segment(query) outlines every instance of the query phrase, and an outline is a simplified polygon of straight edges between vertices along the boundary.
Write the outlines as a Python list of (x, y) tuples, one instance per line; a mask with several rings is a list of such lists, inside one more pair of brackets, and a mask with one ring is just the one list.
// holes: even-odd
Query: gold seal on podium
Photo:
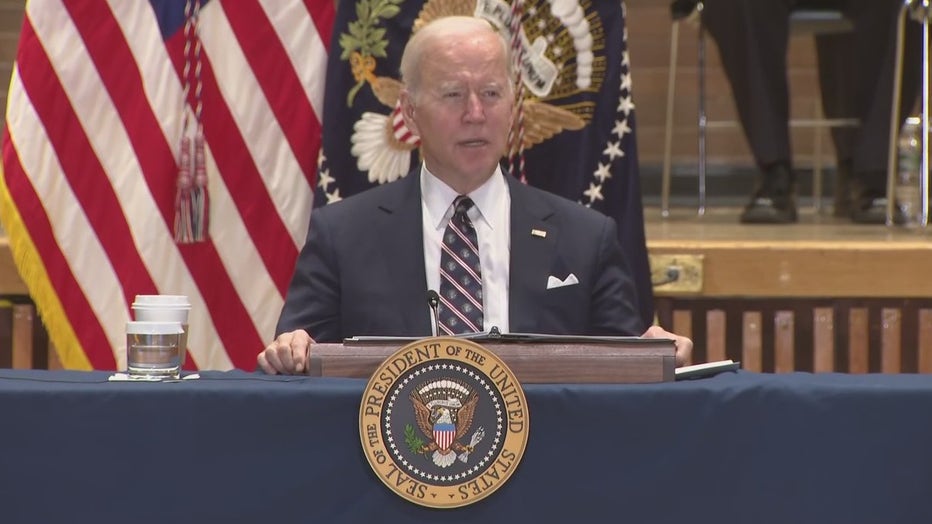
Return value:
[(367, 460), (381, 481), (397, 494), (415, 504), (437, 508), (453, 508), (472, 504), (490, 495), (511, 477), (523, 456), (527, 441), (529, 423), (527, 403), (521, 386), (512, 372), (496, 354), (467, 339), (447, 337), (436, 337), (415, 341), (401, 348), (383, 361), (370, 378), (360, 406), (360, 438)]

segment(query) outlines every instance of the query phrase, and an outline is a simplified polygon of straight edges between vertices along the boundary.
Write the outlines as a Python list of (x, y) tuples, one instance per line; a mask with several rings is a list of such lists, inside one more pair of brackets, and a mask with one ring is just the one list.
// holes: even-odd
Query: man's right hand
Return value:
[(315, 342), (305, 330), (298, 330), (281, 334), (258, 355), (258, 365), (267, 374), (302, 374), (306, 372), (308, 356), (310, 345)]

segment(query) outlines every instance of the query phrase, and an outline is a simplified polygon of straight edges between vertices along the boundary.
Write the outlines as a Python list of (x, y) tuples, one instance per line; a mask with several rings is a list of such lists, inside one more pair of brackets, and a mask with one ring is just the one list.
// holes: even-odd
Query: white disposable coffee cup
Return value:
[(183, 366), (186, 357), (188, 336), (188, 315), (191, 309), (191, 305), (187, 296), (183, 295), (136, 295), (132, 307), (135, 321), (170, 322), (179, 322), (183, 329), (180, 346), (181, 354), (181, 362)]

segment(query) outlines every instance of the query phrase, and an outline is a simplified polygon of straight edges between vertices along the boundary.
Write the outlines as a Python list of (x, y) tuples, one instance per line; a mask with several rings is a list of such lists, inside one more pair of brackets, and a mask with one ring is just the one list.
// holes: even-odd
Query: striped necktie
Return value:
[(483, 309), (482, 286), (477, 234), (467, 212), (474, 204), (472, 200), (466, 196), (459, 196), (454, 202), (454, 213), (450, 220), (444, 233), (441, 247), (439, 327), (443, 334), (449, 335), (482, 331), (483, 327)]

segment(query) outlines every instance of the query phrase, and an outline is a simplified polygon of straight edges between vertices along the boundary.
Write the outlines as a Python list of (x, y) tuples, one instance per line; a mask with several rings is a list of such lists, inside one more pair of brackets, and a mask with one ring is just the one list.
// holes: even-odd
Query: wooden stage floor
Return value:
[(704, 216), (699, 216), (696, 207), (671, 207), (669, 217), (663, 219), (660, 207), (645, 206), (645, 222), (648, 239), (660, 241), (686, 240), (783, 241), (821, 241), (830, 242), (845, 241), (868, 242), (932, 242), (932, 225), (925, 228), (892, 227), (854, 224), (849, 220), (831, 216), (830, 210), (820, 214), (809, 208), (801, 208), (799, 223), (786, 225), (739, 224), (740, 207), (707, 207)]
[[(859, 225), (831, 216), (829, 212), (818, 214), (811, 208), (801, 208), (799, 223), (787, 225), (747, 225), (738, 223), (739, 207), (708, 207), (704, 216), (699, 216), (695, 207), (672, 208), (668, 218), (662, 218), (660, 207), (646, 207), (645, 212), (645, 227), (655, 284), (670, 279), (669, 266), (687, 271), (694, 261), (702, 272), (698, 288), (694, 287), (685, 293), (705, 296), (910, 297), (932, 297), (932, 227), (911, 229), (899, 226)], [(658, 294), (684, 294), (672, 283), (655, 287)]]

